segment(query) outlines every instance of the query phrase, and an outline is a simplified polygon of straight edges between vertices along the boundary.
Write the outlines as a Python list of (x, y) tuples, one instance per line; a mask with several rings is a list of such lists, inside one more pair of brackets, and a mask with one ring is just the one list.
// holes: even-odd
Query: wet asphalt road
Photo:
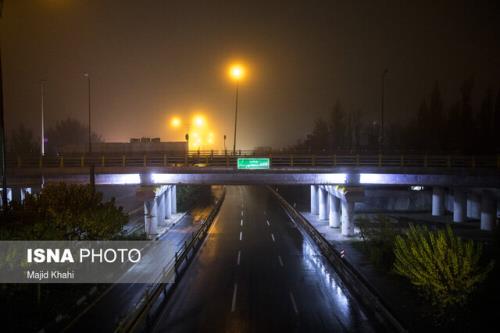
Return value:
[(237, 186), (227, 188), (226, 198), (205, 242), (178, 285), (155, 324), (154, 331), (159, 332), (343, 332), (371, 332), (377, 330), (358, 303), (350, 294), (332, 268), (320, 254), (318, 250), (290, 219), (268, 190), (263, 187)]

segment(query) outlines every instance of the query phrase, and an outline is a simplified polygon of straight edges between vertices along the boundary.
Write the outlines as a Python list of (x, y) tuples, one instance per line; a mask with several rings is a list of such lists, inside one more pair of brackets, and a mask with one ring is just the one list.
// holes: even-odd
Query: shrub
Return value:
[(379, 215), (372, 219), (365, 217), (361, 217), (357, 218), (357, 224), (360, 230), (360, 235), (363, 240), (364, 248), (371, 262), (380, 268), (388, 270), (392, 267), (394, 260), (394, 243), (398, 230), (387, 216)]
[(397, 236), (395, 242), (395, 255), (394, 272), (407, 278), (413, 283), (432, 304), (435, 309), (433, 315), (439, 319), (446, 315), (446, 320), (453, 320), (453, 313), (464, 306), (479, 283), (483, 281), (493, 266), (493, 261), (485, 267), (481, 266), (480, 261), (482, 250), (481, 244), (476, 244), (472, 241), (465, 241), (456, 236), (449, 225), (446, 229), (431, 231), (426, 227), (416, 227), (411, 224), (405, 236)]
[(57, 184), (49, 184), (37, 195), (28, 195), (23, 204), (15, 203), (10, 207), (6, 225), (2, 229), (0, 233), (2, 239), (27, 239), (62, 240), (95, 240), (112, 238), (119, 234), (123, 226), (128, 221), (128, 217), (122, 211), (122, 207), (116, 207), (114, 199), (104, 203), (102, 193), (94, 192), (89, 185), (70, 185), (63, 183)]

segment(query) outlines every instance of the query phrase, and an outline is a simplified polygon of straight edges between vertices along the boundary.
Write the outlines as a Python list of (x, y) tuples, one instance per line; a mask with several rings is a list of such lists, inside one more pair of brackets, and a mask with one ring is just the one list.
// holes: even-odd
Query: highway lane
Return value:
[(284, 331), (305, 332), (331, 332), (354, 331), (371, 332), (377, 329), (343, 284), (333, 269), (319, 253), (316, 247), (289, 218), (277, 201), (264, 187), (227, 187), (226, 198), (204, 244), (191, 264), (157, 320), (154, 328), (155, 332), (280, 332)]

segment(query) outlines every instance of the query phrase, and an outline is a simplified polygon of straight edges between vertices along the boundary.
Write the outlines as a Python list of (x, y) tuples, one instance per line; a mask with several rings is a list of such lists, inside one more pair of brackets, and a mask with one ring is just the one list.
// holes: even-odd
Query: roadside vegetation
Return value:
[(38, 194), (32, 195), (28, 194), (23, 203), (14, 202), (9, 206), (6, 216), (2, 216), (2, 227), (0, 231), (0, 239), (9, 240), (100, 240), (113, 239), (119, 237), (121, 230), (128, 220), (127, 215), (123, 212), (121, 207), (116, 207), (114, 199), (104, 203), (102, 193), (93, 191), (89, 185), (70, 185), (63, 183), (49, 184)]
[(474, 322), (479, 322), (478, 318), (485, 315), (479, 310), (488, 306), (483, 302), (486, 297), (493, 304), (499, 304), (498, 296), (492, 295), (492, 291), (497, 289), (494, 277), (499, 274), (493, 261), (499, 257), (500, 249), (499, 232), (497, 232), (495, 247), (485, 254), (482, 243), (460, 239), (449, 225), (444, 228), (430, 229), (426, 226), (416, 226), (398, 221), (382, 215), (370, 218), (362, 215), (356, 220), (363, 242), (353, 243), (387, 279), (387, 283), (394, 280), (398, 275), (401, 279), (401, 286), (408, 286), (419, 300), (419, 308), (414, 310), (416, 316), (432, 319), (429, 329), (452, 331), (470, 328)]
[(415, 226), (411, 225), (405, 234), (396, 236), (394, 254), (395, 254), (394, 271), (398, 274), (408, 279), (411, 284), (416, 287), (422, 297), (431, 303), (433, 307), (432, 315), (436, 323), (451, 323), (456, 321), (458, 315), (470, 301), (471, 296), (485, 279), (495, 264), (491, 261), (484, 265), (480, 262), (483, 251), (482, 245), (469, 240), (463, 240), (456, 236), (450, 226), (433, 231), (424, 226)]
[[(5, 215), (1, 214), (0, 240), (98, 240), (121, 239), (121, 230), (128, 220), (128, 216), (123, 212), (121, 207), (117, 207), (114, 200), (104, 201), (101, 193), (95, 192), (87, 185), (71, 185), (61, 183), (57, 184), (48, 184), (39, 194), (27, 195), (23, 203), (12, 202), (9, 206)], [(0, 299), (2, 299), (0, 310), (8, 319), (5, 324), (7, 331), (23, 332), (28, 331), (37, 331), (48, 323), (55, 324), (55, 318), (62, 320), (69, 314), (74, 314), (78, 307), (76, 302), (84, 296), (88, 299), (97, 295), (108, 286), (104, 284), (93, 285), (87, 284), (2, 284), (0, 288)], [(10, 323), (16, 323), (16, 327), (9, 327)], [(85, 305), (86, 301), (82, 301), (80, 305)]]
[(177, 186), (178, 211), (187, 211), (195, 205), (199, 205), (203, 206), (211, 203), (213, 199), (212, 189), (210, 185), (185, 185), (181, 186)]

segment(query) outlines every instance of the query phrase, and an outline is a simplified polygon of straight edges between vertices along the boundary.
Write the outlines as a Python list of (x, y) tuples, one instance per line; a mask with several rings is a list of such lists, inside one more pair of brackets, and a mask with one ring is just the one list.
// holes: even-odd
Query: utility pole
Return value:
[[(4, 215), (7, 211), (8, 204), (7, 199), (7, 180), (6, 175), (7, 171), (6, 162), (6, 151), (5, 134), (4, 111), (3, 86), (2, 62), (1, 55), (1, 44), (0, 46), (0, 148), (1, 152), (0, 153), (2, 172), (2, 199), (3, 209)], [(3, 4), (3, 0), (0, 0), (0, 18), (2, 18)]]

